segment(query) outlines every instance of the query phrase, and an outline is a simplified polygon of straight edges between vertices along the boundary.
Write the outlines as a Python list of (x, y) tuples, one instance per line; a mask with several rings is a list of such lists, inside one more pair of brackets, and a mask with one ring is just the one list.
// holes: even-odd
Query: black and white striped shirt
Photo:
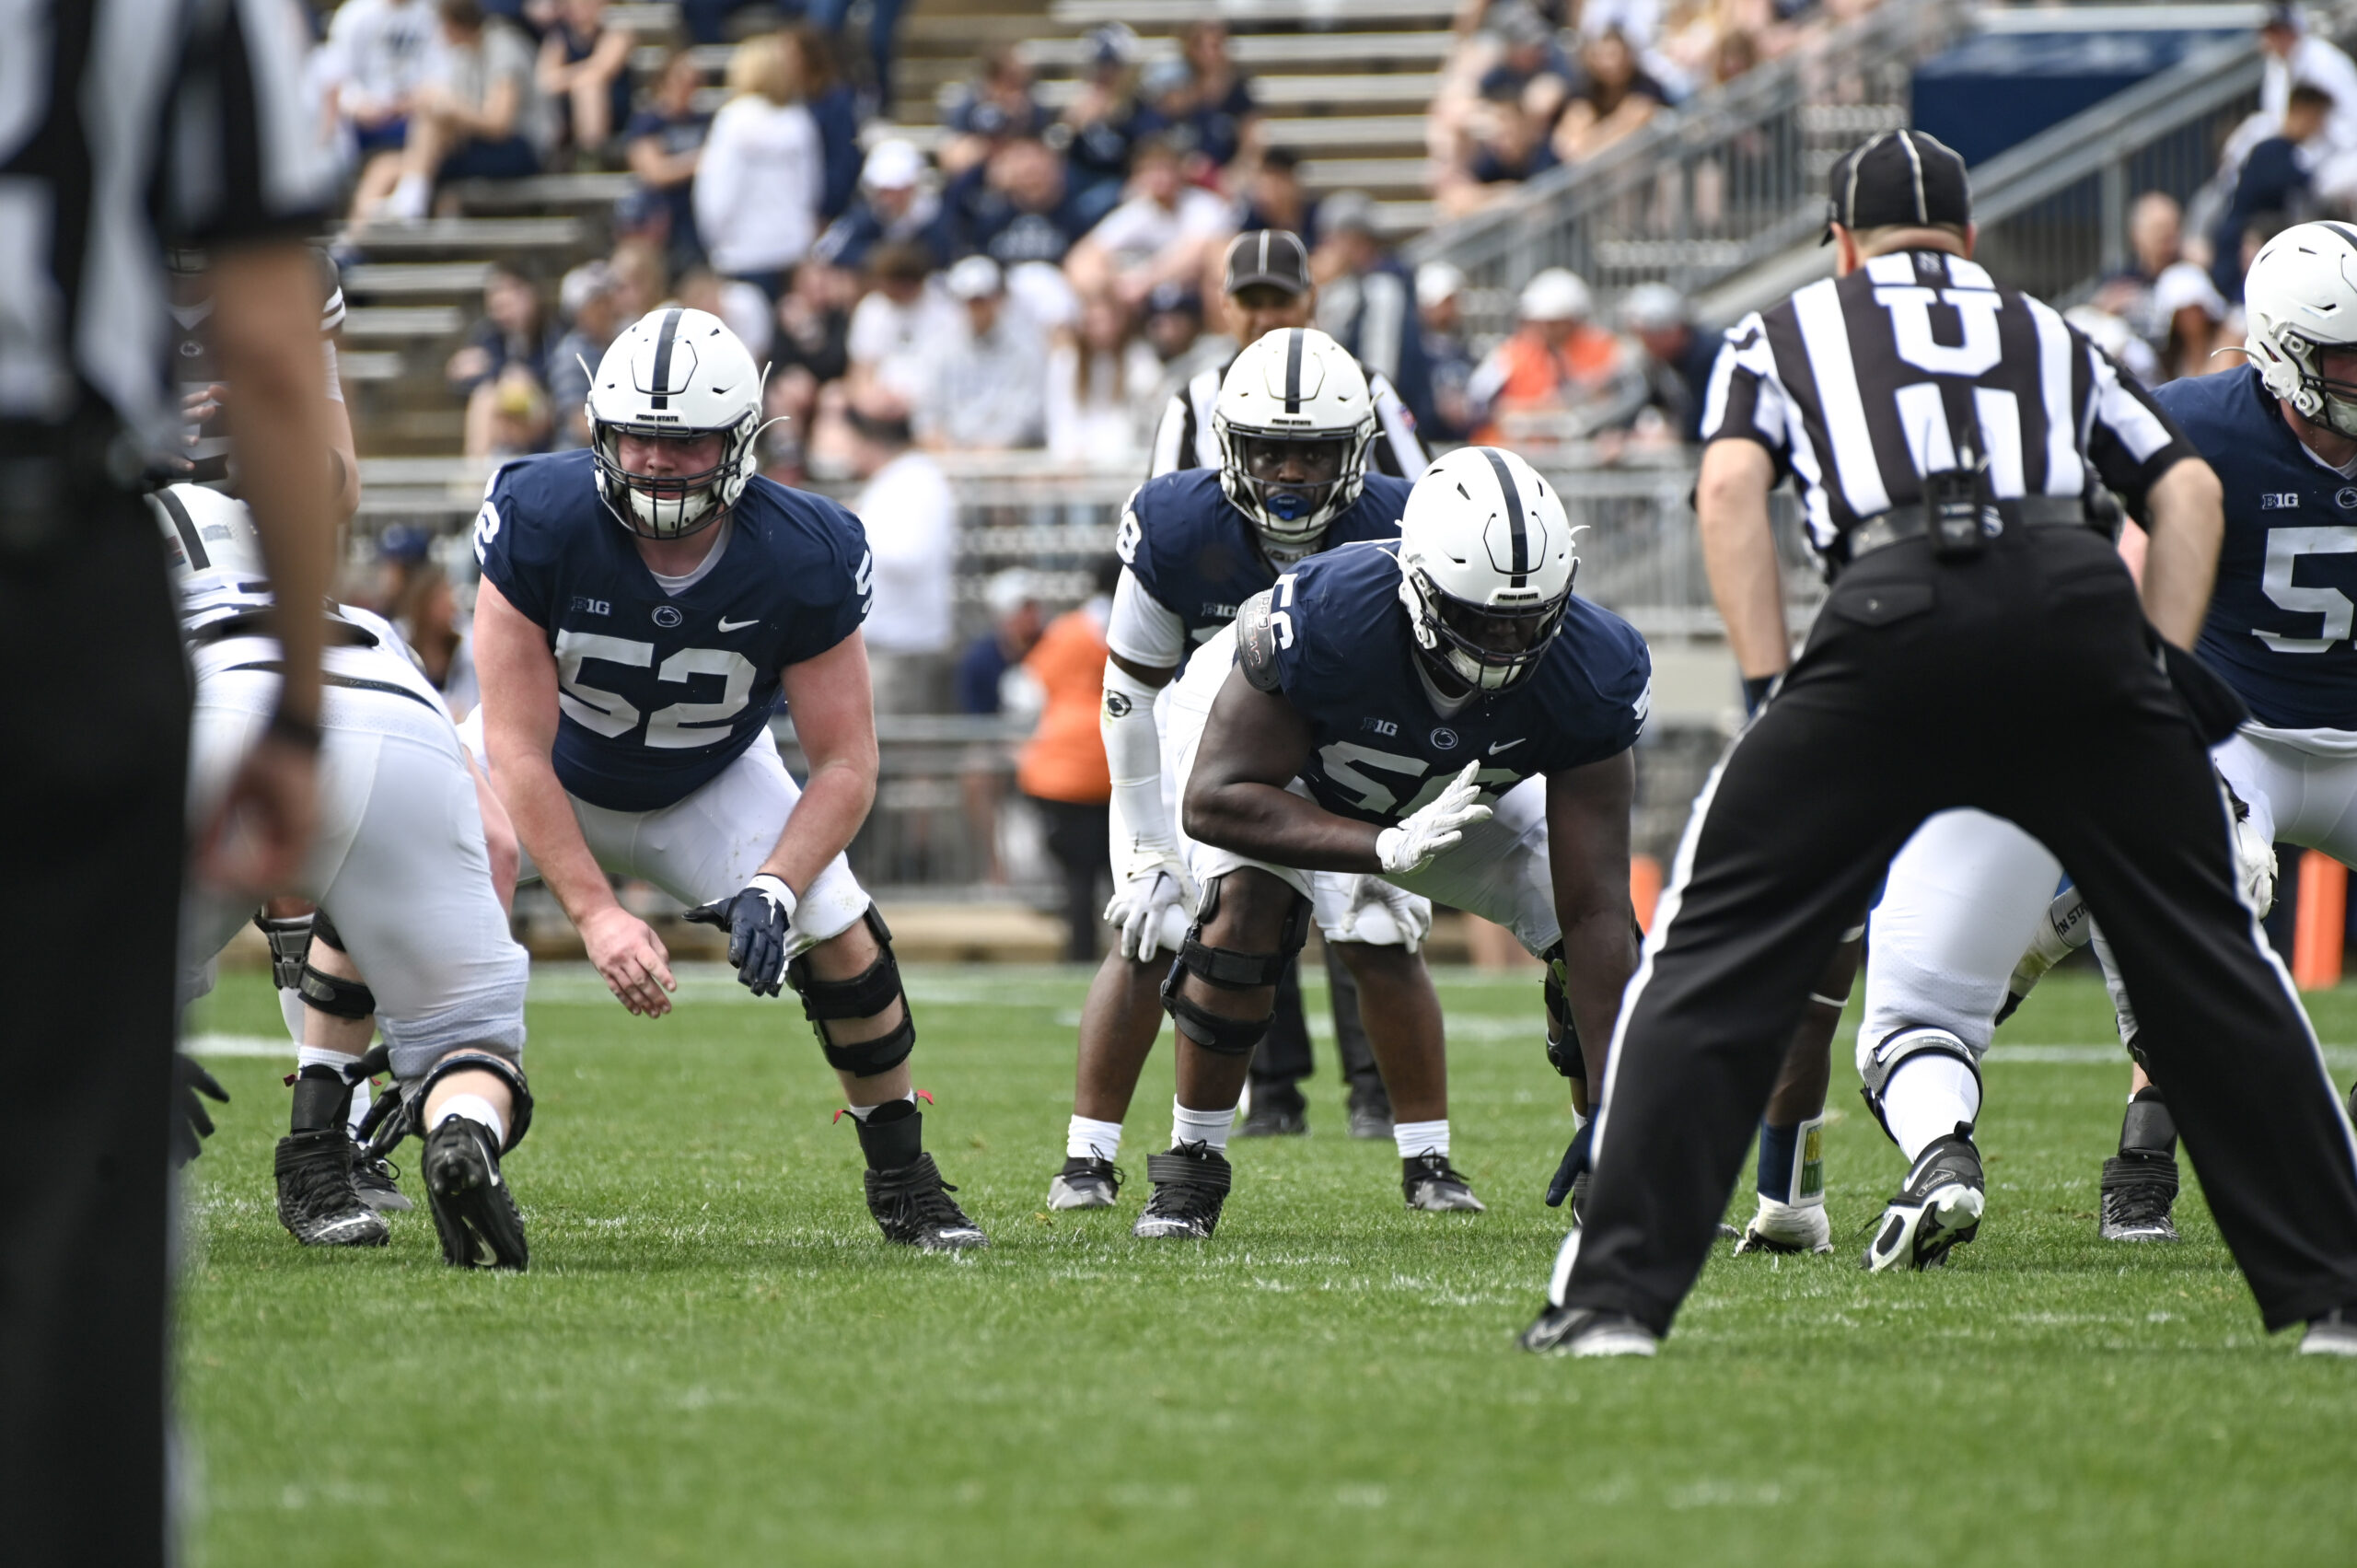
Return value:
[(178, 433), (169, 363), (175, 338), (163, 257), (167, 243), (216, 248), (295, 234), (315, 223), (329, 198), (331, 172), (297, 90), (308, 36), (295, 0), (0, 0), (0, 424), (55, 424), (107, 413), (163, 446)]
[(1961, 257), (1923, 250), (1876, 256), (1847, 278), (1812, 283), (1767, 312), (1752, 314), (1728, 331), (1710, 382), (1702, 423), (1703, 439), (1746, 438), (1763, 446), (1800, 488), (1810, 542), (1838, 561), (1841, 534), (1863, 519), (1922, 499), (1923, 475), (1955, 470), (1959, 445), (1985, 453), (1989, 493), (1994, 499), (2086, 495), (2099, 480), (2141, 515), (2145, 489), (2192, 447), (2150, 396), (2046, 303), (1997, 285), (1981, 266)]
[[(1149, 479), (1193, 467), (1220, 468), (1222, 459), (1211, 416), (1234, 354), (1226, 360), (1194, 375), (1170, 397), (1155, 427), (1151, 447)], [(1369, 456), (1371, 470), (1414, 482), (1429, 464), (1429, 456), (1415, 431), (1415, 422), (1387, 377), (1360, 362), (1367, 380), (1377, 427)]]

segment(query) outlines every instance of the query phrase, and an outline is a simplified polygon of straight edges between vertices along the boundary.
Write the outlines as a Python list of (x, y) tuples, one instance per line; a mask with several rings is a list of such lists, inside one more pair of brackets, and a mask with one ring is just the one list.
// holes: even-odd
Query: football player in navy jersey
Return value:
[[(877, 752), (861, 623), (870, 606), (871, 560), (860, 522), (839, 505), (754, 476), (762, 379), (742, 343), (713, 315), (674, 307), (650, 313), (616, 340), (600, 362), (587, 402), (588, 449), (510, 461), (493, 475), (475, 528), (483, 577), (475, 626), (482, 691), (480, 738), (525, 854), (582, 934), (591, 961), (630, 1012), (663, 1016), (675, 985), (661, 940), (612, 896), (608, 873), (642, 877), (691, 906), (690, 918), (726, 928), (740, 981), (760, 996), (794, 987), (847, 1097), (865, 1156), (868, 1206), (888, 1239), (933, 1250), (986, 1245), (924, 1150), (908, 1061), (916, 1037), (886, 927), (842, 856), (875, 797)], [(768, 725), (782, 705), (790, 706), (810, 772), (799, 789), (784, 770)]]
[[(1301, 562), (1243, 608), (1233, 630), (1194, 656), (1172, 703), (1171, 723), (1189, 870), (1202, 889), (1197, 916), (1162, 992), (1178, 1028), (1179, 1126), (1173, 1149), (1148, 1161), (1154, 1192), (1137, 1226), (1139, 1236), (1209, 1236), (1231, 1181), (1220, 1144), (1243, 1085), (1248, 1054), (1271, 1011), (1275, 973), (1306, 936), (1316, 872), (1363, 876), (1494, 920), (1550, 965), (1550, 1056), (1573, 1082), (1574, 1110), (1584, 1113), (1638, 947), (1627, 888), (1634, 744), (1649, 710), (1650, 654), (1631, 626), (1572, 593), (1576, 563), (1568, 517), (1550, 486), (1521, 459), (1493, 448), (1467, 447), (1440, 458), (1412, 488), (1397, 544), (1350, 544)], [(1450, 1164), (1442, 1018), (1426, 970), (1397, 949), (1351, 941), (1341, 947), (1360, 983), (1369, 1033), (1397, 1107), (1405, 1191), (1465, 1189)]]
[[(1117, 889), (1105, 915), (1120, 935), (1092, 984), (1080, 1028), (1076, 1093), (1064, 1166), (1050, 1184), (1049, 1205), (1056, 1210), (1109, 1207), (1114, 1202), (1122, 1121), (1161, 1022), (1158, 986), (1186, 929), (1196, 890), (1179, 849), (1162, 737), (1167, 687), (1193, 650), (1230, 622), (1244, 601), (1271, 586), (1280, 572), (1318, 552), (1354, 541), (1396, 538), (1410, 486), (1366, 471), (1376, 422), (1366, 381), (1354, 359), (1328, 335), (1308, 328), (1269, 332), (1241, 352), (1228, 372), (1212, 415), (1224, 461), (1153, 479), (1132, 494), (1116, 535), (1122, 568), (1109, 624), (1102, 725), (1112, 780), (1110, 848)], [(1382, 906), (1369, 926), (1411, 952), (1430, 923), (1429, 906), (1409, 896), (1337, 877), (1323, 892), (1346, 910)]]

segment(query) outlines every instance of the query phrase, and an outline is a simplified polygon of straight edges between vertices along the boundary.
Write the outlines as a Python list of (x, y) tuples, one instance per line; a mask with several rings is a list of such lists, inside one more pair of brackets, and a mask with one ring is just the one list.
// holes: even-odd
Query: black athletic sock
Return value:
[(891, 1101), (876, 1109), (870, 1115), (857, 1122), (860, 1143), (868, 1166), (877, 1170), (893, 1170), (913, 1164), (923, 1152), (922, 1115), (914, 1099)]
[(349, 1112), (354, 1088), (340, 1071), (327, 1066), (317, 1064), (302, 1067), (294, 1080), (289, 1128), (291, 1133), (317, 1132), (343, 1126)]
[(2158, 1086), (2149, 1085), (2133, 1095), (2124, 1114), (2119, 1152), (2123, 1156), (2137, 1155), (2174, 1156), (2177, 1142), (2177, 1128)]

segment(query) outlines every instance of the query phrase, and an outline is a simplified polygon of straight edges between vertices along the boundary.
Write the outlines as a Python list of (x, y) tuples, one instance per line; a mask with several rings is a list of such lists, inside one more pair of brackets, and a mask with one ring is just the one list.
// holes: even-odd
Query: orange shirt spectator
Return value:
[(1039, 799), (1097, 806), (1109, 800), (1111, 780), (1097, 713), (1102, 699), (1102, 675), (1108, 653), (1102, 621), (1092, 602), (1052, 620), (1022, 665), (1039, 685), (1044, 699), (1038, 727), (1017, 757), (1016, 778), (1021, 792)]
[(1476, 370), (1468, 384), (1468, 400), (1485, 415), (1474, 441), (1492, 445), (1505, 441), (1503, 418), (1518, 413), (1555, 411), (1573, 412), (1608, 403), (1619, 395), (1631, 369), (1620, 338), (1588, 319), (1593, 303), (1586, 286), (1576, 275), (1561, 269), (1550, 269), (1535, 276), (1523, 291), (1519, 310), (1521, 324)]

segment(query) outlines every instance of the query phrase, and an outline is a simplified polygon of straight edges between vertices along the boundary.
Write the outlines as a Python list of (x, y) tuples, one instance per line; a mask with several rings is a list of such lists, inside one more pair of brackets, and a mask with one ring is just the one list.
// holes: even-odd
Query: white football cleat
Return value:
[(1784, 1203), (1761, 1195), (1758, 1213), (1736, 1247), (1736, 1256), (1757, 1252), (1773, 1254), (1829, 1253), (1834, 1249), (1829, 1219), (1822, 1202), (1796, 1205)]

